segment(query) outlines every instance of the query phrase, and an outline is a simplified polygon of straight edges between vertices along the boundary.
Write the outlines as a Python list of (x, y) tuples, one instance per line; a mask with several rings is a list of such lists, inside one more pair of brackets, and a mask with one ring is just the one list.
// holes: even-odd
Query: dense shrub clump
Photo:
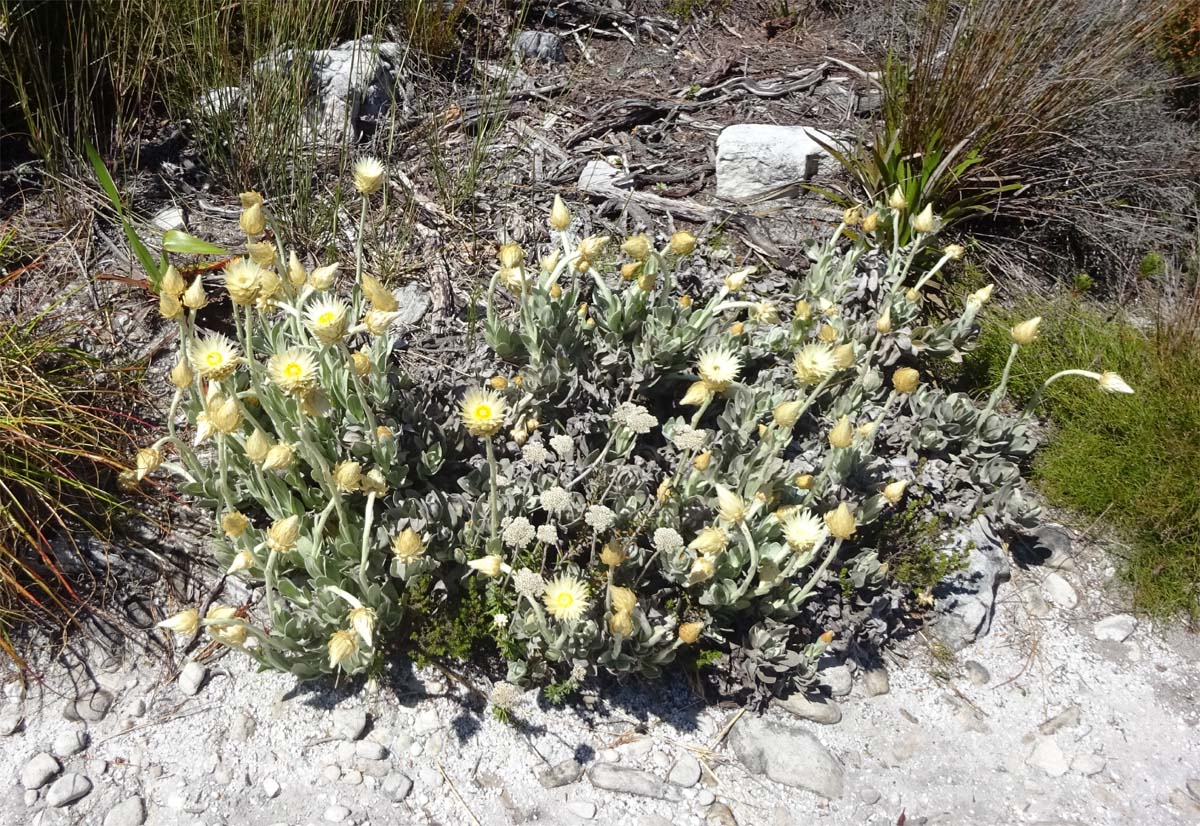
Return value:
[[(161, 310), (182, 327), (174, 409), (184, 409), (195, 433), (188, 441), (174, 430), (138, 455), (141, 475), (166, 468), (215, 511), (214, 553), (229, 571), (262, 583), (264, 602), (246, 617), (218, 604), (203, 617), (187, 608), (164, 624), (185, 633), (203, 624), (216, 639), (301, 678), (368, 669), (396, 639), (466, 640), (478, 627), (426, 635), (431, 612), (463, 618), (462, 605), (483, 622), (508, 663), (507, 680), (574, 686), (597, 669), (654, 676), (683, 652), (721, 649), (744, 684), (765, 695), (804, 686), (831, 637), (829, 604), (837, 598), (868, 606), (887, 581), (876, 522), (908, 500), (953, 523), (983, 513), (999, 528), (1029, 526), (1038, 512), (1024, 495), (1018, 463), (1035, 448), (1025, 420), (999, 412), (1003, 386), (984, 408), (925, 382), (927, 360), (962, 357), (991, 288), (972, 294), (952, 319), (928, 323), (922, 289), (963, 248), (935, 246), (939, 221), (927, 207), (911, 218), (913, 241), (901, 246), (896, 229), (908, 207), (903, 201), (851, 208), (827, 241), (812, 248), (807, 276), (795, 281), (747, 267), (709, 271), (693, 236), (578, 237), (569, 209), (557, 198), (549, 217), (552, 241), (537, 251), (503, 243), (487, 296), (486, 353), (464, 352), (455, 370), (433, 376), (408, 375), (396, 360), (398, 298), (367, 272), (360, 254), (348, 293), (338, 292), (335, 263), (309, 271), (278, 243), (266, 241), (262, 198), (246, 192), (242, 217), (249, 256), (235, 258), (223, 272), (231, 315), (228, 334), (196, 329), (193, 312), (211, 301), (199, 279), (188, 285), (173, 268), (162, 276)], [(386, 172), (368, 159), (354, 170), (364, 218)], [(1037, 337), (1037, 318), (1014, 327), (1010, 360)], [(1107, 390), (1129, 389), (1113, 374), (1086, 373)]]

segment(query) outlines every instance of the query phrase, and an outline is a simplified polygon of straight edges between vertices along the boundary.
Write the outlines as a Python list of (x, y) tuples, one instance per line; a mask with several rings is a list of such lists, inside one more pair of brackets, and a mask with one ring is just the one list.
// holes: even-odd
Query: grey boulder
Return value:
[(936, 585), (933, 591), (938, 607), (938, 614), (933, 625), (934, 634), (951, 650), (958, 651), (989, 633), (994, 614), (999, 586), (1011, 578), (1011, 569), (1005, 547), (984, 516), (980, 516), (950, 539), (951, 548), (965, 549), (968, 555), (965, 569), (955, 572)]
[(813, 734), (797, 726), (764, 718), (745, 715), (737, 722), (728, 738), (735, 755), (748, 771), (766, 776), (775, 782), (812, 792), (828, 799), (837, 799), (842, 796), (844, 787), (844, 770), (840, 763)]
[(717, 197), (732, 201), (743, 201), (755, 198), (769, 191), (814, 178), (818, 173), (821, 160), (829, 158), (829, 153), (820, 143), (832, 144), (837, 143), (833, 137), (819, 130), (801, 126), (783, 126), (771, 124), (736, 124), (724, 128), (717, 139), (716, 180)]

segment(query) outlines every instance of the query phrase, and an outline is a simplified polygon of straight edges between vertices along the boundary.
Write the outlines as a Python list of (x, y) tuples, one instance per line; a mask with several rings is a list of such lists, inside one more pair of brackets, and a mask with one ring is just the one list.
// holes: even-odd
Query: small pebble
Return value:
[(195, 661), (189, 661), (184, 667), (179, 675), (178, 684), (180, 692), (187, 696), (194, 696), (198, 694), (208, 674), (206, 667)]
[(348, 769), (342, 776), (341, 781), (348, 785), (354, 786), (361, 785), (363, 781), (363, 776), (361, 772), (355, 769)]
[(387, 750), (382, 744), (368, 740), (361, 740), (356, 743), (355, 750), (356, 755), (360, 758), (368, 760), (383, 760), (387, 755)]
[(341, 777), (341, 770), (339, 766), (332, 764), (328, 764), (322, 770), (322, 774), (327, 780), (336, 781)]
[(593, 819), (597, 813), (597, 807), (594, 802), (585, 800), (573, 800), (568, 803), (567, 807), (570, 812), (580, 818), (585, 819)]
[(263, 781), (262, 788), (264, 794), (267, 798), (272, 799), (278, 796), (281, 790), (280, 784), (272, 778), (268, 778)]
[(55, 755), (61, 758), (69, 757), (82, 752), (88, 745), (88, 735), (84, 729), (75, 729), (62, 732), (53, 740), (52, 750)]
[(991, 678), (990, 673), (986, 667), (974, 660), (969, 660), (964, 665), (964, 671), (968, 679), (973, 685), (980, 686), (987, 684)]
[(347, 807), (340, 805), (333, 805), (326, 809), (323, 816), (326, 822), (335, 823), (342, 823), (350, 816), (351, 812)]

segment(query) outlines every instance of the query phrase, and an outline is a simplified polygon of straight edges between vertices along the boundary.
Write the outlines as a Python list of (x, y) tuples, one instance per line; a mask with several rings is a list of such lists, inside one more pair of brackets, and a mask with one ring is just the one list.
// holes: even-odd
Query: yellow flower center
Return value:
[(318, 323), (323, 325), (333, 323), (336, 314), (332, 311), (326, 311), (318, 316)]
[(205, 360), (208, 366), (213, 367), (221, 365), (223, 361), (223, 356), (219, 351), (213, 350), (206, 354)]
[(492, 414), (492, 410), (490, 406), (486, 404), (481, 404), (476, 406), (473, 412), (473, 416), (478, 419), (485, 420), (491, 418)]
[(572, 594), (568, 592), (563, 592), (558, 595), (556, 599), (557, 606), (560, 608), (568, 608), (573, 605), (575, 600)]
[(295, 379), (299, 378), (303, 373), (303, 368), (299, 363), (291, 362), (286, 365), (284, 369), (284, 373), (288, 378)]

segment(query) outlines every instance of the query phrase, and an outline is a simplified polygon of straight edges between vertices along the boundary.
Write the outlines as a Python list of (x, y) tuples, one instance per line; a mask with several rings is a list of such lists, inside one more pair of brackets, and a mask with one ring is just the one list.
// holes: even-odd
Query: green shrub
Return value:
[[(261, 196), (245, 193), (241, 223), (251, 258), (236, 257), (224, 270), (233, 338), (195, 329), (193, 311), (207, 303), (203, 283), (164, 273), (159, 309), (181, 326), (172, 411), (185, 410), (196, 431), (190, 441), (173, 429), (138, 455), (139, 472), (171, 471), (186, 492), (214, 511), (213, 553), (228, 571), (262, 584), (265, 603), (242, 620), (231, 606), (182, 610), (163, 625), (184, 633), (205, 625), (216, 639), (301, 678), (371, 669), (397, 640), (412, 640), (419, 657), (458, 657), (495, 649), (508, 661), (508, 682), (550, 685), (548, 696), (560, 697), (596, 670), (653, 676), (691, 650), (724, 650), (741, 684), (763, 697), (809, 685), (845, 596), (870, 601), (886, 583), (873, 525), (910, 496), (951, 530), (959, 519), (984, 514), (999, 528), (1028, 528), (1038, 513), (1022, 490), (1019, 464), (1035, 447), (1026, 424), (995, 409), (1003, 390), (982, 410), (965, 397), (922, 382), (918, 368), (968, 348), (990, 288), (971, 295), (949, 319), (929, 322), (920, 289), (962, 250), (936, 252), (934, 231), (880, 255), (860, 231), (844, 225), (810, 251), (811, 267), (800, 281), (746, 267), (712, 279), (693, 236), (680, 231), (666, 239), (579, 237), (567, 207), (557, 198), (550, 214), (551, 242), (535, 251), (504, 243), (487, 292), (482, 347), (455, 353), (455, 371), (408, 372), (394, 356), (397, 299), (355, 261), (347, 293), (338, 292), (334, 264), (307, 271), (294, 254), (261, 239), (268, 225)], [(365, 159), (354, 167), (364, 223), (387, 174), (377, 160)], [(949, 566), (926, 555), (911, 565), (914, 580)], [(899, 218), (882, 203), (874, 208), (884, 222)]]
[(1051, 502), (1112, 523), (1129, 539), (1132, 549), (1122, 568), (1132, 585), (1136, 608), (1157, 614), (1183, 614), (1195, 618), (1200, 608), (1197, 591), (1200, 580), (1200, 406), (1200, 350), (1195, 339), (1177, 348), (1154, 334), (1148, 335), (1086, 303), (1060, 300), (1050, 304), (1027, 304), (987, 319), (979, 347), (969, 360), (968, 368), (983, 384), (998, 382), (1008, 350), (1007, 329), (1014, 320), (1034, 313), (1049, 317), (1041, 341), (1029, 349), (1012, 373), (1010, 388), (1014, 399), (1021, 403), (1035, 398), (1044, 376), (1080, 365), (1102, 365), (1118, 371), (1138, 390), (1135, 403), (1061, 382), (1046, 392), (1041, 410), (1050, 420), (1052, 435), (1034, 462), (1034, 477)]

